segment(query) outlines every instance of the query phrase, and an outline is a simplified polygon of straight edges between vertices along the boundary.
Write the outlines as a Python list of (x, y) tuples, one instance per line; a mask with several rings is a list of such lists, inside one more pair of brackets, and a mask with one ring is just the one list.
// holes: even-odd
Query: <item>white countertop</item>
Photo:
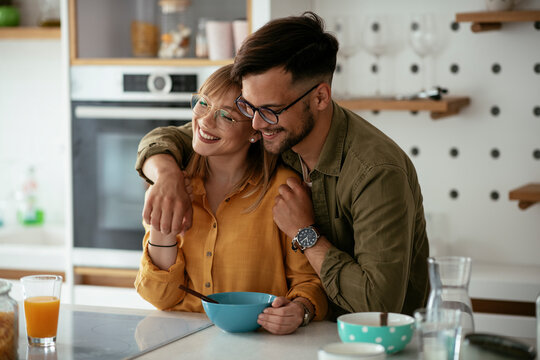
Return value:
[[(105, 353), (114, 359), (126, 356), (113, 356), (116, 350), (121, 354), (126, 354), (129, 347), (136, 352), (143, 349), (150, 351), (137, 358), (147, 360), (181, 358), (204, 360), (205, 359), (278, 359), (311, 360), (316, 359), (318, 350), (326, 344), (339, 341), (336, 323), (327, 321), (314, 322), (290, 335), (276, 336), (262, 330), (246, 333), (227, 333), (214, 326), (207, 327), (207, 318), (205, 314), (98, 307), (62, 304), (55, 358), (59, 360), (75, 358), (77, 353), (82, 352), (85, 359), (98, 359)], [(170, 334), (165, 332), (168, 326), (179, 321), (185, 329), (183, 337), (158, 348), (145, 346), (148, 341), (163, 343), (170, 338)], [(418, 356), (416, 340), (415, 336), (402, 352), (392, 355), (391, 359), (402, 360), (416, 360)], [(19, 357), (24, 359), (27, 351), (24, 322), (21, 317), (19, 348)], [(530, 344), (534, 343), (534, 334), (521, 339)], [(89, 326), (79, 320), (83, 318), (93, 320), (93, 325)], [(82, 334), (89, 331), (90, 339), (81, 339)], [(106, 343), (118, 349), (106, 348)], [(123, 340), (121, 346), (114, 339)], [(116, 325), (123, 328), (114, 330)]]

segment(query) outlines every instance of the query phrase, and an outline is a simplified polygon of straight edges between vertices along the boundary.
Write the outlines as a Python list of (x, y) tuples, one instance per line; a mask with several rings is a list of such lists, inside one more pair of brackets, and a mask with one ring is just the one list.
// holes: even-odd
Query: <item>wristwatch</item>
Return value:
[(300, 229), (297, 234), (292, 240), (292, 249), (296, 252), (299, 248), (302, 253), (306, 249), (314, 246), (320, 237), (319, 232), (315, 229), (314, 224), (301, 229)]
[(303, 327), (308, 325), (311, 319), (311, 313), (308, 308), (303, 302), (299, 301), (292, 301), (295, 303), (301, 305), (304, 310), (303, 320), (300, 326)]

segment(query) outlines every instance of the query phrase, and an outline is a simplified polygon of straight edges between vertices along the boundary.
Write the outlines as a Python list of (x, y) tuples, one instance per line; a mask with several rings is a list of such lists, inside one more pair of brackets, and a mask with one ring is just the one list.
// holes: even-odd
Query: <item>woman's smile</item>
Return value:
[(217, 141), (221, 139), (211, 134), (206, 132), (199, 127), (199, 131), (198, 132), (200, 140), (206, 143), (212, 143)]

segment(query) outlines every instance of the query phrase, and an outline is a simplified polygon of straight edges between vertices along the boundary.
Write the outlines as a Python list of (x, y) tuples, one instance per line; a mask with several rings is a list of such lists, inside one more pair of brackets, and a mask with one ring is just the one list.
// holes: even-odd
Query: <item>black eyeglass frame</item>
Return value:
[[(275, 111), (269, 108), (265, 107), (256, 107), (251, 104), (244, 99), (242, 99), (242, 94), (235, 99), (235, 103), (239, 111), (244, 115), (252, 119), (254, 118), (256, 112), (258, 112), (262, 119), (268, 123), (274, 125), (279, 122), (279, 115), (285, 111), (289, 109), (297, 103), (312, 91), (318, 87), (322, 83), (318, 83), (303, 94), (291, 103), (285, 107), (278, 111)], [(276, 120), (275, 122), (268, 119), (261, 113), (261, 109), (271, 112), (275, 116)], [(242, 110), (238, 103), (240, 102), (243, 103), (252, 109), (253, 113), (252, 115), (248, 114)]]
[[(209, 103), (211, 102), (207, 101), (209, 106), (209, 107), (208, 111), (204, 114), (197, 114), (194, 109), (195, 108), (194, 99), (198, 100), (196, 102), (201, 98), (208, 100), (207, 97), (202, 94), (198, 93), (192, 93), (190, 101), (191, 108), (194, 114), (200, 116), (204, 116), (210, 113), (211, 113), (211, 109), (213, 106)], [(251, 122), (251, 118), (248, 120), (238, 120), (232, 117), (232, 114), (228, 111), (224, 109), (218, 108), (213, 112), (214, 120), (217, 116), (217, 112), (223, 111), (231, 115), (231, 120), (226, 122), (231, 124), (245, 122)], [(242, 111), (241, 114), (243, 114)]]

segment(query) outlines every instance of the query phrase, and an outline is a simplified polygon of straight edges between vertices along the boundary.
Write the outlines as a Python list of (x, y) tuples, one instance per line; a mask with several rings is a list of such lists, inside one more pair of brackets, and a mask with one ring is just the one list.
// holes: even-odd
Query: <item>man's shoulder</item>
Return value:
[(345, 122), (347, 129), (343, 145), (342, 162), (341, 173), (356, 177), (362, 177), (368, 172), (378, 167), (385, 166), (390, 166), (405, 170), (410, 167), (410, 160), (404, 151), (391, 138), (368, 121), (352, 111), (341, 107), (343, 116), (339, 120)]
[(368, 121), (350, 110), (345, 109), (347, 125), (347, 134), (345, 140), (345, 146), (344, 151), (361, 161), (373, 163), (396, 162), (401, 163), (407, 156), (398, 144), (395, 143), (393, 139)]

